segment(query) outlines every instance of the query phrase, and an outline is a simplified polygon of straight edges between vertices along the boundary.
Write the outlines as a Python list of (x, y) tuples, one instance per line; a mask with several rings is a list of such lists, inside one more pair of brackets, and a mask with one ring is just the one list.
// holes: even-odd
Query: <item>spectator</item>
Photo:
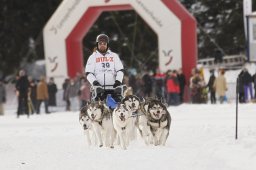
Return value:
[(177, 71), (175, 70), (173, 71), (169, 70), (168, 72), (167, 70), (166, 87), (168, 95), (167, 97), (168, 101), (168, 105), (175, 105), (175, 106), (180, 104), (180, 90), (179, 81), (177, 77)]
[(179, 96), (180, 94), (180, 102), (183, 103), (184, 99), (183, 101), (184, 91), (186, 83), (185, 75), (184, 75), (182, 70), (181, 67), (178, 71), (178, 78), (180, 90)]
[(20, 115), (23, 114), (23, 110), (27, 116), (28, 117), (29, 117), (28, 102), (28, 95), (30, 86), (29, 85), (28, 77), (26, 75), (25, 70), (20, 70), (19, 73), (19, 77), (16, 84), (16, 94), (18, 97), (18, 104), (17, 117), (18, 119)]
[(152, 92), (152, 88), (153, 84), (152, 79), (148, 72), (149, 71), (145, 72), (145, 73), (142, 78), (143, 83), (143, 87), (144, 97), (150, 97)]
[(254, 86), (254, 90), (255, 94), (254, 95), (254, 99), (256, 99), (256, 71), (255, 73), (252, 77), (252, 79)]
[(32, 114), (37, 111), (35, 110), (37, 105), (36, 90), (37, 87), (36, 82), (31, 76), (28, 77), (30, 89), (29, 90), (29, 95), (28, 99), (29, 107), (29, 112)]
[(0, 80), (0, 116), (3, 115), (4, 115), (4, 104), (6, 101), (6, 90), (3, 80)]
[(40, 107), (42, 102), (44, 102), (45, 109), (45, 113), (48, 113), (46, 114), (51, 113), (48, 110), (48, 98), (49, 100), (48, 88), (47, 84), (45, 80), (45, 77), (43, 76), (41, 76), (40, 81), (37, 86), (37, 108), (36, 106), (37, 110), (37, 114), (40, 114)]
[(214, 74), (214, 70), (210, 70), (210, 75), (211, 73), (207, 86), (209, 88), (210, 96), (211, 104), (215, 104), (216, 102), (216, 92), (214, 87), (214, 83), (216, 78)]
[(252, 85), (252, 77), (251, 75), (245, 67), (244, 69), (243, 79), (244, 87), (243, 85), (244, 89), (244, 96), (245, 102), (249, 102), (250, 100), (249, 101), (249, 97), (248, 90), (250, 94), (250, 98), (253, 99), (254, 97), (253, 98)]
[(142, 78), (141, 73), (140, 73), (136, 75), (136, 78), (135, 85), (136, 83), (135, 87), (136, 85), (136, 90), (135, 95), (143, 97), (144, 96), (144, 92), (143, 87), (144, 89), (144, 84)]
[(226, 79), (224, 75), (225, 74), (225, 70), (224, 69), (220, 69), (219, 74), (214, 83), (214, 87), (216, 90), (217, 95), (218, 93), (220, 103), (222, 104), (224, 101), (226, 95), (227, 87)]
[(66, 78), (68, 79), (65, 79), (64, 83), (62, 84), (63, 92), (63, 99), (66, 103), (66, 111), (70, 111), (70, 101), (68, 97), (67, 91), (67, 87), (68, 87), (70, 83), (70, 79)]
[(244, 74), (244, 70), (242, 69), (238, 76), (238, 89), (239, 99), (239, 103), (245, 103), (244, 90), (244, 77), (243, 79)]
[(76, 79), (71, 79), (70, 84), (68, 84), (66, 91), (66, 96), (64, 97), (70, 101), (70, 110), (73, 111), (77, 111), (79, 108), (79, 103), (78, 105), (79, 101), (78, 95), (79, 91), (79, 85), (78, 81), (74, 80)]
[(50, 77), (48, 85), (49, 102), (49, 106), (57, 106), (56, 101), (56, 94), (58, 90), (57, 91), (57, 86), (54, 81), (54, 78), (52, 77)]
[(86, 80), (88, 79), (85, 78), (81, 79), (80, 95), (80, 99), (81, 103), (80, 106), (81, 108), (85, 106), (90, 100), (91, 99), (90, 94), (90, 83)]
[(215, 50), (214, 60), (215, 64), (221, 64), (223, 61), (223, 52), (222, 54), (221, 50), (217, 50), (219, 49)]
[(202, 103), (202, 92), (203, 88), (205, 85), (203, 78), (200, 75), (200, 71), (196, 69), (195, 68), (194, 74), (195, 75), (191, 77), (190, 82), (191, 95), (192, 103)]
[(165, 98), (164, 94), (165, 82), (164, 83), (165, 78), (165, 74), (160, 72), (160, 71), (159, 67), (156, 71), (156, 74), (154, 75), (155, 85), (155, 91), (154, 89), (156, 97), (160, 99), (161, 98)]
[(190, 77), (189, 78), (189, 84), (188, 93), (190, 97), (190, 101), (192, 104), (192, 81), (195, 75), (196, 69), (197, 68), (192, 68)]

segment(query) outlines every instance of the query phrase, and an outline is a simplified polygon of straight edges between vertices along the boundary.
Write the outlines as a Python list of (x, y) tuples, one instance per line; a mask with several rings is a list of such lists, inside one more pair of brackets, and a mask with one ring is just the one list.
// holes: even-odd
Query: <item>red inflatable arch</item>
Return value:
[(158, 35), (159, 55), (159, 68), (163, 71), (170, 69), (177, 69), (182, 67), (187, 79), (189, 76), (192, 68), (195, 67), (197, 58), (197, 46), (196, 21), (192, 15), (184, 8), (178, 0), (143, 1), (141, 0), (121, 0), (117, 2), (109, 0), (96, 0), (92, 1), (84, 0), (64, 0), (61, 4), (47, 24), (44, 29), (44, 40), (46, 63), (47, 77), (55, 77), (57, 84), (61, 84), (66, 77), (74, 77), (78, 73), (83, 73), (84, 69), (83, 62), (83, 46), (82, 41), (84, 37), (101, 13), (106, 11), (135, 10), (148, 24), (156, 33)]

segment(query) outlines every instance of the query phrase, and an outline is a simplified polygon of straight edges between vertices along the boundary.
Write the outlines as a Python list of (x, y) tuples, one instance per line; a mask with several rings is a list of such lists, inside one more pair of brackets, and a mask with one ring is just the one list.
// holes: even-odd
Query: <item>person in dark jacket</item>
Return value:
[(239, 103), (245, 103), (244, 90), (244, 83), (243, 78), (244, 74), (244, 70), (241, 70), (241, 71), (238, 76), (238, 91), (239, 99)]
[(4, 83), (4, 81), (0, 79), (0, 116), (3, 115), (4, 115), (4, 104), (6, 101), (6, 89)]
[(149, 97), (151, 96), (153, 83), (152, 78), (149, 74), (148, 71), (143, 75), (142, 79), (143, 81), (143, 87), (144, 97)]
[(184, 75), (182, 70), (181, 67), (178, 71), (178, 76), (177, 77), (179, 82), (180, 90), (180, 95), (179, 93), (180, 97), (180, 102), (183, 103), (184, 99), (183, 100), (184, 95), (184, 91), (186, 83), (185, 75)]
[(50, 77), (48, 85), (48, 89), (49, 97), (48, 106), (57, 106), (56, 101), (56, 94), (58, 90), (57, 91), (57, 86), (54, 81), (54, 78), (52, 77)]
[(18, 103), (17, 118), (19, 118), (19, 117), (23, 112), (24, 111), (27, 115), (29, 118), (28, 101), (28, 94), (30, 85), (29, 84), (28, 77), (26, 75), (25, 70), (20, 70), (19, 75), (19, 77), (16, 84), (16, 94), (18, 97)]
[(244, 69), (243, 81), (244, 83), (244, 88), (245, 102), (249, 102), (249, 96), (248, 91), (249, 91), (251, 99), (255, 98), (253, 97), (252, 88), (252, 77), (251, 75), (245, 67)]
[(254, 90), (255, 94), (254, 95), (254, 99), (256, 99), (256, 73), (252, 76), (252, 80), (254, 85)]
[(156, 70), (156, 74), (154, 75), (155, 89), (155, 94), (157, 98), (161, 99), (165, 98), (164, 92), (165, 86), (165, 80), (166, 76), (163, 72), (162, 74), (159, 68)]
[(215, 50), (214, 58), (214, 62), (215, 64), (219, 64), (223, 62), (223, 54), (221, 50), (217, 49), (218, 50)]
[(215, 89), (213, 85), (214, 85), (214, 82), (216, 78), (214, 74), (214, 70), (210, 70), (210, 75), (211, 73), (207, 86), (209, 88), (210, 96), (211, 104), (215, 104), (216, 102), (216, 93)]
[(68, 78), (66, 78), (63, 83), (62, 85), (63, 91), (63, 99), (66, 103), (66, 111), (70, 111), (70, 106), (71, 104), (69, 98), (67, 96), (68, 91), (67, 93), (67, 87), (68, 87), (70, 83), (70, 79)]

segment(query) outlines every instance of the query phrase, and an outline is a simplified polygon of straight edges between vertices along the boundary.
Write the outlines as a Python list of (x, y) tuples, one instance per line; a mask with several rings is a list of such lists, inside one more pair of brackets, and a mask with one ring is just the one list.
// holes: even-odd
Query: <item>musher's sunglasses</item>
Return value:
[(102, 45), (107, 45), (107, 43), (105, 42), (100, 42), (97, 44)]

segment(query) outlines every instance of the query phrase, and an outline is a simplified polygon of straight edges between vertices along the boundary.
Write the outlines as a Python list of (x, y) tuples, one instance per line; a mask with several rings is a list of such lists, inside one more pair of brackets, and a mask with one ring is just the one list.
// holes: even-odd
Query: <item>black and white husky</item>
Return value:
[(153, 136), (153, 141), (154, 145), (165, 145), (167, 139), (169, 135), (169, 133), (171, 122), (171, 118), (170, 114), (167, 109), (165, 105), (160, 101), (156, 99), (150, 99), (152, 98), (148, 99), (147, 99), (143, 105), (143, 110), (147, 117), (148, 125), (150, 126), (150, 130)]
[(138, 116), (137, 118), (139, 107), (140, 109), (140, 102), (139, 98), (135, 95), (129, 95), (127, 96), (121, 101), (126, 107), (128, 109), (132, 112), (132, 115), (130, 119), (132, 120), (130, 120), (131, 126), (131, 131), (129, 135), (130, 140), (132, 140), (136, 139), (136, 130), (135, 125), (136, 127)]
[[(84, 108), (81, 108), (79, 116), (79, 121), (83, 128), (85, 136), (86, 136), (87, 141), (88, 145), (91, 145), (92, 143), (92, 138), (96, 139), (95, 138), (95, 136), (93, 132), (91, 119), (89, 117), (87, 113), (87, 107), (82, 107)], [(96, 142), (95, 140), (94, 142)]]
[(118, 139), (120, 140), (121, 147), (124, 149), (127, 149), (128, 145), (129, 145), (130, 135), (132, 128), (133, 128), (131, 122), (132, 118), (131, 120), (132, 112), (123, 104), (118, 104), (116, 108), (113, 111), (113, 121), (114, 129), (116, 130)]
[(106, 147), (110, 147), (113, 148), (113, 144), (115, 139), (115, 132), (113, 127), (112, 116), (111, 110), (101, 101), (93, 101), (87, 104), (87, 114), (90, 120), (92, 125), (93, 131), (96, 137), (100, 147), (104, 146), (103, 145), (103, 143)]
[(141, 102), (139, 98), (135, 95), (127, 95), (122, 101), (122, 102), (128, 109), (132, 111), (132, 118), (131, 123), (133, 127), (130, 135), (132, 140), (136, 138), (136, 128), (134, 127), (137, 127), (139, 131), (141, 136), (146, 144), (148, 144), (150, 143), (152, 139), (152, 135), (150, 129), (150, 128), (147, 122), (147, 118), (146, 115), (142, 112), (141, 107)]

